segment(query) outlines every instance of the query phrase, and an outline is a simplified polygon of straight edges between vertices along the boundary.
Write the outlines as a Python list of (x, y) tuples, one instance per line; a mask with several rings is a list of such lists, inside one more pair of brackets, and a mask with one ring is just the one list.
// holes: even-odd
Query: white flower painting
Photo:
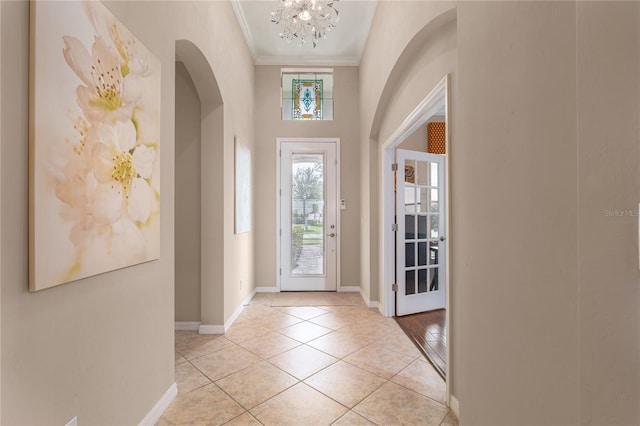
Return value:
[(160, 63), (99, 1), (80, 1), (60, 2), (36, 1), (31, 3), (31, 59), (30, 140), (30, 291), (36, 291), (83, 278), (159, 258), (160, 222), (160, 136)]

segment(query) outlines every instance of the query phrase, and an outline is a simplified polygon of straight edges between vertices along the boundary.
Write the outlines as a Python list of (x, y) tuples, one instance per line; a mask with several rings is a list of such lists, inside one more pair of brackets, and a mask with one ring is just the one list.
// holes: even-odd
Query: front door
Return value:
[(280, 222), (281, 254), (280, 259), (281, 291), (335, 291), (337, 286), (337, 211), (338, 207), (337, 182), (337, 151), (335, 142), (282, 142), (280, 146)]
[(396, 195), (396, 213), (397, 227), (396, 250), (396, 279), (398, 286), (396, 296), (396, 312), (398, 316), (438, 309), (445, 307), (446, 238), (445, 219), (445, 156), (405, 150), (396, 150), (396, 157), (398, 165)]

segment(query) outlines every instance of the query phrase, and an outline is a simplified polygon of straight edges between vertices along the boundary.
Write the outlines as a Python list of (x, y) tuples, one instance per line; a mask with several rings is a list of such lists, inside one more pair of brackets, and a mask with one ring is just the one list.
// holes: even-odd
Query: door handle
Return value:
[(336, 236), (337, 235), (333, 232), (329, 234), (327, 234), (327, 236), (332, 237), (332, 238)]
[(444, 236), (440, 236), (439, 240), (442, 242), (446, 240), (446, 237)]

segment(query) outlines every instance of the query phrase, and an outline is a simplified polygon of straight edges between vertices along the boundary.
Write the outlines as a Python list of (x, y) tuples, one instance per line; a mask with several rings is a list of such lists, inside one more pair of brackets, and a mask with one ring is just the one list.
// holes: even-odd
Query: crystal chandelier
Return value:
[(339, 21), (338, 10), (334, 8), (334, 3), (340, 0), (278, 0), (278, 6), (276, 10), (271, 13), (271, 21), (277, 24), (282, 23), (282, 30), (279, 36), (289, 42), (293, 40), (297, 41), (301, 47), (307, 39), (311, 39), (315, 49), (319, 40), (327, 38), (326, 33), (335, 28), (335, 24)]

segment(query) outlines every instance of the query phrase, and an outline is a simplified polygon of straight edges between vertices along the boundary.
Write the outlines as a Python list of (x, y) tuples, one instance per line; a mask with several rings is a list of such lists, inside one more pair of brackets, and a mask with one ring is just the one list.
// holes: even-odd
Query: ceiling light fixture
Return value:
[(293, 40), (298, 41), (299, 46), (303, 46), (307, 39), (312, 39), (314, 49), (320, 39), (327, 39), (326, 33), (335, 28), (335, 24), (339, 21), (338, 10), (334, 8), (334, 3), (340, 0), (278, 0), (278, 6), (276, 10), (271, 13), (271, 22), (278, 24), (282, 23), (282, 30), (279, 36), (289, 42)]

